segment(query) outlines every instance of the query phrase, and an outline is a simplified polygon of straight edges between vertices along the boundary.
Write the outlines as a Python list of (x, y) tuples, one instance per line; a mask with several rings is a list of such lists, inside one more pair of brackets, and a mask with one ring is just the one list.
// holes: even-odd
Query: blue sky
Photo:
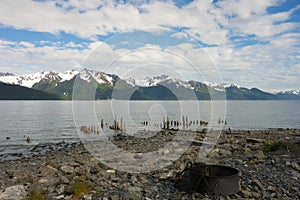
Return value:
[(65, 71), (71, 69), (80, 69), (85, 66), (105, 71), (111, 73), (117, 73), (124, 77), (137, 75), (141, 76), (149, 74), (169, 74), (186, 80), (193, 79), (202, 81), (236, 83), (250, 88), (256, 87), (269, 91), (276, 91), (294, 89), (300, 89), (300, 2), (296, 0), (208, 0), (189, 1), (180, 0), (176, 1), (124, 0), (115, 1), (97, 0), (27, 0), (17, 1), (3, 0), (0, 9), (0, 72), (10, 71), (18, 75), (47, 70)]

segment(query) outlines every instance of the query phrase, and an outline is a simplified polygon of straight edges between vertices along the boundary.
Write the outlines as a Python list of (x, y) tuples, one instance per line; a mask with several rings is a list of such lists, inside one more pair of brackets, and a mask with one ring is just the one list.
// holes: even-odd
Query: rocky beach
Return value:
[[(268, 130), (223, 130), (214, 148), (207, 156), (199, 158), (204, 133), (192, 133), (197, 136), (190, 146), (180, 158), (167, 167), (144, 173), (130, 173), (111, 168), (98, 161), (85, 147), (81, 142), (75, 143), (41, 144), (32, 149), (32, 156), (24, 158), (20, 154), (18, 160), (0, 160), (0, 199), (102, 199), (111, 200), (124, 199), (232, 199), (300, 199), (300, 129), (270, 129)], [(190, 164), (197, 163), (214, 164), (230, 166), (239, 170), (239, 192), (226, 196), (221, 196), (182, 191), (175, 186), (185, 168)], [(164, 130), (149, 138), (136, 138), (128, 135), (116, 134), (112, 141), (117, 146), (128, 151), (139, 153), (148, 152), (158, 149), (176, 136), (176, 131)]]

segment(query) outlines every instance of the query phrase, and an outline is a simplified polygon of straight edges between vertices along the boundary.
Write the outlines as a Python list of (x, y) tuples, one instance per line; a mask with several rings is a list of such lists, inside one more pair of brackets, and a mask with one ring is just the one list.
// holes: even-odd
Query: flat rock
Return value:
[(25, 188), (24, 185), (14, 185), (16, 186), (7, 187), (4, 192), (0, 193), (0, 200), (23, 200), (25, 198), (26, 194)]

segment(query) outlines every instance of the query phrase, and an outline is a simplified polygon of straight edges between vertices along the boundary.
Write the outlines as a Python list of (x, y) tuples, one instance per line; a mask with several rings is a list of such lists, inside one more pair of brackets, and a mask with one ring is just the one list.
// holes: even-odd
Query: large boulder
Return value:
[(26, 191), (24, 185), (14, 185), (16, 186), (7, 187), (4, 191), (0, 193), (0, 200), (23, 200), (26, 196)]

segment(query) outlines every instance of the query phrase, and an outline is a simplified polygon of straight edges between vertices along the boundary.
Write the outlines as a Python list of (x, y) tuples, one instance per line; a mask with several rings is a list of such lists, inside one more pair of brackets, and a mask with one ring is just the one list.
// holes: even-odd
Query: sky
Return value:
[(233, 83), (250, 88), (255, 87), (271, 92), (294, 89), (300, 89), (300, 0), (292, 0), (172, 0), (153, 1), (149, 0), (120, 0), (116, 1), (96, 0), (25, 0), (19, 1), (1, 0), (0, 13), (0, 72), (11, 72), (18, 75), (51, 70), (63, 72), (72, 69), (80, 70), (85, 67), (119, 75), (124, 78), (150, 76), (162, 74), (168, 74), (186, 80)]

